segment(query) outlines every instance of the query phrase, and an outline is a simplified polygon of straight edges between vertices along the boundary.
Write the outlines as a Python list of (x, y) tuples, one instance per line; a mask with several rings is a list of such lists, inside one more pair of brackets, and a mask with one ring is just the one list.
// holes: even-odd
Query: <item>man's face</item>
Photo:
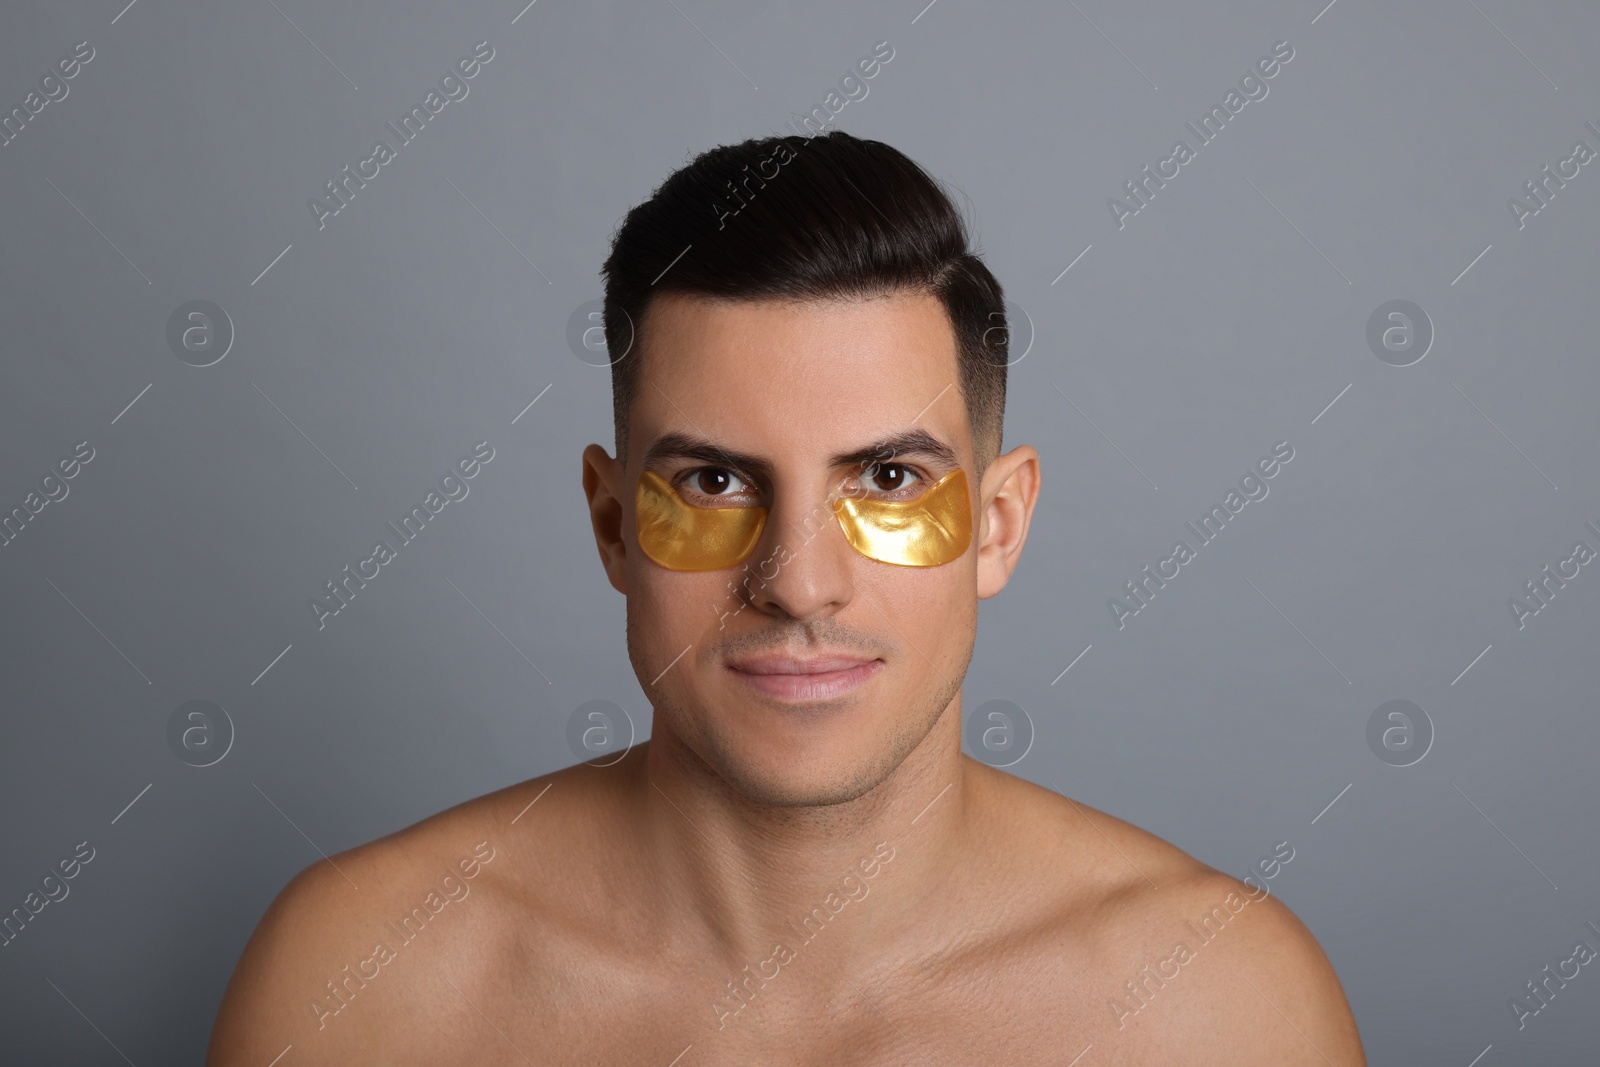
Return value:
[[(958, 385), (955, 335), (942, 305), (931, 295), (906, 295), (845, 302), (722, 301), (669, 294), (651, 303), (641, 386), (632, 407), (625, 469), (613, 464), (607, 481), (621, 507), (621, 571), (630, 658), (656, 719), (737, 791), (767, 805), (821, 805), (855, 799), (889, 776), (957, 699), (976, 633), (980, 491), (965, 407)], [(891, 501), (914, 499), (959, 465), (968, 479), (973, 537), (964, 555), (938, 566), (904, 566), (870, 560), (851, 547), (833, 513), (832, 496)], [(634, 492), (642, 469), (652, 470), (698, 507), (765, 506), (768, 516), (754, 551), (740, 564), (711, 572), (672, 570), (652, 560), (639, 548)], [(952, 453), (878, 450), (876, 461), (836, 463), (837, 456), (920, 431)], [(755, 659), (843, 659), (848, 670), (810, 676), (760, 674)], [(697, 455), (659, 447), (668, 434), (706, 445)]]

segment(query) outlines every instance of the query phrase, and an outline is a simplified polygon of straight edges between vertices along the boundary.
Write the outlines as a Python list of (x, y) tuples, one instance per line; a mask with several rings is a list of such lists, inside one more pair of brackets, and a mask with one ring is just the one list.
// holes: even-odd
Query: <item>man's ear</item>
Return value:
[(624, 503), (625, 498), (622, 486), (623, 466), (598, 444), (591, 444), (584, 449), (582, 479), (598, 550), (609, 581), (618, 592), (627, 595), (625, 566), (626, 544), (623, 533)]
[(980, 491), (980, 516), (977, 573), (977, 597), (982, 599), (994, 596), (1005, 586), (1019, 559), (1042, 483), (1039, 455), (1031, 445), (1021, 445), (991, 462), (984, 474)]

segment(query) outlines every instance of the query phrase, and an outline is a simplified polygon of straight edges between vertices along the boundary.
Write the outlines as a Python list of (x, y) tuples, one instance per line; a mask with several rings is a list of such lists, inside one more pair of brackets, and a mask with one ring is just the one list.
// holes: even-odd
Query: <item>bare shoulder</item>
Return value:
[(1075, 958), (1052, 988), (1077, 1008), (1053, 1017), (1094, 1042), (1099, 1063), (1140, 1063), (1171, 1057), (1190, 1064), (1365, 1064), (1358, 1032), (1342, 987), (1324, 951), (1306, 925), (1278, 897), (1208, 866), (1150, 832), (1057, 792), (1014, 779), (998, 784), (1033, 855), (1027, 885), (1047, 878), (1056, 889), (1043, 897), (1043, 925), (1032, 939)]
[(1146, 890), (1122, 923), (1113, 926), (1119, 968), (1105, 995), (1105, 1019), (1109, 1031), (1125, 1038), (1130, 1048), (1185, 1052), (1185, 1062), (1197, 1064), (1327, 1064), (1358, 1067), (1366, 1064), (1357, 1028), (1341, 985), (1323, 949), (1306, 925), (1274, 894), (1207, 867), (1202, 872)]
[(1099, 954), (1105, 964), (1102, 1020), (1109, 1040), (1121, 1039), (1134, 1063), (1152, 1054), (1179, 1054), (1189, 1064), (1333, 1064), (1352, 1067), (1365, 1064), (1357, 1029), (1339, 981), (1323, 949), (1300, 919), (1277, 897), (1208, 866), (1154, 835), (1099, 811), (1078, 805), (1088, 820), (1140, 870), (1113, 882)]
[(517, 808), (538, 797), (560, 772), (471, 800), (390, 835), (306, 866), (281, 890), (256, 927), (232, 975), (214, 1025), (207, 1062), (212, 1065), (271, 1063), (291, 1045), (297, 1064), (368, 1062), (400, 1045), (420, 1062), (450, 1058), (451, 1027), (436, 1025), (439, 1005), (461, 1004), (460, 988), (493, 959), (483, 951), (507, 919), (508, 867)]

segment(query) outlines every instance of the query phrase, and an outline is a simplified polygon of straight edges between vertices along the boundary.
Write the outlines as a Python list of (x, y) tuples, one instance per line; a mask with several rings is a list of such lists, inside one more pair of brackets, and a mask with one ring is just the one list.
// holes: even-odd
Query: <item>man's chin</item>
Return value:
[(869, 765), (852, 766), (842, 761), (833, 761), (821, 767), (806, 768), (789, 759), (735, 758), (712, 766), (732, 790), (750, 804), (763, 807), (796, 809), (831, 807), (857, 800), (882, 782), (884, 775)]

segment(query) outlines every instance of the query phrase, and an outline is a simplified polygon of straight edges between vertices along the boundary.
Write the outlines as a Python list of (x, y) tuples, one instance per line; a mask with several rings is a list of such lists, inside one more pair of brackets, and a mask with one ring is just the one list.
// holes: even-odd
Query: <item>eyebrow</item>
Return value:
[[(960, 458), (953, 448), (926, 430), (918, 428), (895, 432), (865, 446), (836, 453), (830, 460), (832, 467), (865, 465), (875, 460), (883, 461), (904, 456), (921, 456), (951, 468), (960, 466)], [(641, 465), (648, 467), (655, 462), (668, 459), (689, 459), (717, 465), (729, 465), (755, 475), (770, 477), (774, 469), (770, 461), (762, 457), (729, 449), (709, 440), (678, 431), (670, 431), (657, 438), (645, 452)]]

